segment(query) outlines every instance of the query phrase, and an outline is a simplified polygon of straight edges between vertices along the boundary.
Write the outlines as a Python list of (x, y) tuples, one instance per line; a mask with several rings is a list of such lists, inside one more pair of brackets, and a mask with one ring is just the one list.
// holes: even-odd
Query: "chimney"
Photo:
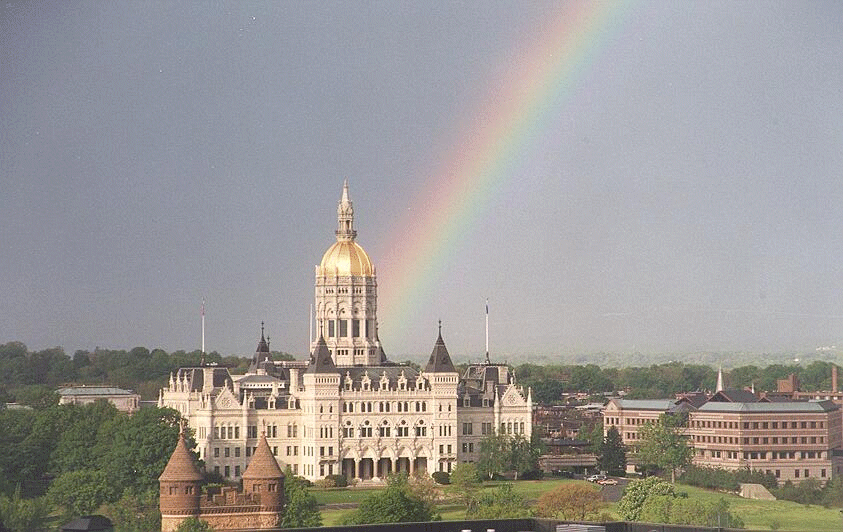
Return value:
[(289, 389), (288, 393), (292, 394), (298, 392), (299, 384), (299, 369), (291, 367), (289, 369), (290, 382), (289, 383)]
[(838, 390), (838, 368), (836, 364), (832, 364), (832, 393), (836, 393)]

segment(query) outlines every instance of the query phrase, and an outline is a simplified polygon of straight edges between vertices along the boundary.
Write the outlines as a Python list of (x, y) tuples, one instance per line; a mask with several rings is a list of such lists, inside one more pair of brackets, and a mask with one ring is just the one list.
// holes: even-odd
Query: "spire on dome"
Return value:
[(348, 188), (348, 180), (345, 178), (341, 199), (338, 204), (337, 212), (338, 218), (338, 227), (336, 233), (337, 241), (353, 241), (356, 237), (356, 231), (353, 225), (354, 212), (353, 209), (353, 204), (349, 197)]

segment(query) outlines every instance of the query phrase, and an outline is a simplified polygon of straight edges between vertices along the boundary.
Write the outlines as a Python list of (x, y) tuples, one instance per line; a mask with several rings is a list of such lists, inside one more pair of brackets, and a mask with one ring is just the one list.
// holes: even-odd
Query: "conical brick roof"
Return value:
[(202, 481), (202, 476), (193, 461), (193, 459), (186, 445), (183, 433), (180, 433), (178, 441), (174, 450), (163, 472), (159, 478), (159, 481)]
[(273, 454), (266, 439), (265, 434), (262, 434), (258, 445), (247, 467), (242, 476), (243, 479), (274, 479), (285, 476)]

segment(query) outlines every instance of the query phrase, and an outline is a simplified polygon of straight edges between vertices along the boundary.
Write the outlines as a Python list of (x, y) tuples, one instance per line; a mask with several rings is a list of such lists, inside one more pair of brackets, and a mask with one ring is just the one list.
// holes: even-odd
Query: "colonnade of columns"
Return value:
[(427, 471), (427, 457), (418, 457), (414, 458), (404, 457), (393, 458), (385, 457), (376, 460), (372, 458), (347, 458), (342, 460), (342, 474), (350, 479), (368, 480), (374, 478), (384, 478), (393, 473), (404, 472), (411, 476), (417, 471)]

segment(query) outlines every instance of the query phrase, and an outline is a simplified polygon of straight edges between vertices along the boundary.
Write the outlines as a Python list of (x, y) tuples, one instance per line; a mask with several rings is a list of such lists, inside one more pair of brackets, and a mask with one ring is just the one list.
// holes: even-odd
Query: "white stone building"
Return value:
[(336, 241), (326, 252), (315, 272), (315, 313), (318, 340), (313, 343), (309, 361), (272, 362), (263, 329), (251, 367), (244, 376), (231, 375), (226, 368), (212, 366), (181, 368), (160, 393), (159, 405), (179, 410), (195, 432), (199, 455), (209, 469), (231, 479), (239, 479), (263, 432), (278, 461), (310, 480), (337, 473), (364, 480), (381, 478), (393, 471), (450, 471), (457, 462), (474, 462), (479, 456), (479, 442), (487, 435), (499, 432), (530, 438), (532, 431), (532, 403), (530, 392), (516, 385), (513, 373), (506, 365), (487, 363), (469, 366), (462, 378), (455, 369), (440, 331), (427, 364), (420, 372), (410, 366), (389, 362), (378, 338), (376, 267), (356, 240), (352, 206), (346, 182), (339, 205)]

